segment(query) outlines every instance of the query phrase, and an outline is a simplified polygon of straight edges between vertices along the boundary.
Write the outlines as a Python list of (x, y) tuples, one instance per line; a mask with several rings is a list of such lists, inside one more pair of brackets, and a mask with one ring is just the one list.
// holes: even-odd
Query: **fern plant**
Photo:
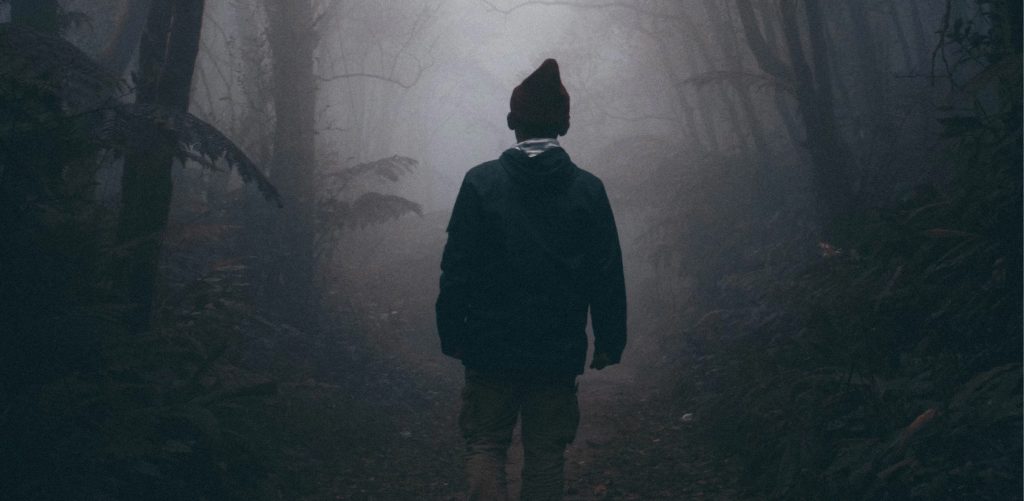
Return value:
[(0, 25), (0, 210), (4, 215), (0, 220), (0, 256), (4, 256), (0, 271), (0, 340), (7, 348), (0, 362), (7, 370), (5, 381), (38, 379), (44, 373), (80, 369), (96, 360), (84, 360), (76, 366), (54, 353), (54, 345), (73, 359), (94, 351), (97, 334), (116, 329), (99, 311), (120, 311), (124, 306), (114, 292), (111, 281), (113, 262), (125, 250), (110, 243), (115, 214), (94, 200), (96, 170), (113, 156), (139, 149), (142, 144), (166, 145), (182, 159), (192, 159), (205, 166), (232, 168), (262, 191), (266, 198), (281, 204), (277, 191), (245, 153), (211, 125), (187, 113), (121, 102), (130, 87), (66, 40), (7, 23)]
[(403, 197), (374, 191), (367, 191), (355, 194), (361, 187), (382, 181), (395, 183), (418, 167), (418, 161), (412, 158), (395, 155), (325, 173), (321, 178), (322, 191), (317, 208), (317, 256), (329, 258), (341, 233), (347, 229), (364, 227), (389, 221), (411, 213), (422, 216), (422, 209), (420, 205)]
[[(180, 159), (190, 159), (208, 168), (217, 168), (220, 163), (237, 171), (245, 182), (253, 182), (268, 200), (281, 204), (278, 192), (265, 176), (243, 151), (215, 127), (191, 114), (152, 105), (137, 105), (124, 103), (119, 100), (129, 89), (124, 83), (72, 44), (65, 40), (7, 23), (0, 27), (0, 95), (9, 106), (3, 106), (0, 115), (6, 126), (0, 133), (0, 144), (9, 143), (19, 134), (45, 135), (72, 124), (97, 150), (107, 150), (122, 154), (153, 138), (162, 138), (177, 152)], [(38, 103), (55, 103), (46, 113), (22, 113), (19, 107), (29, 104), (23, 99), (30, 94)]]

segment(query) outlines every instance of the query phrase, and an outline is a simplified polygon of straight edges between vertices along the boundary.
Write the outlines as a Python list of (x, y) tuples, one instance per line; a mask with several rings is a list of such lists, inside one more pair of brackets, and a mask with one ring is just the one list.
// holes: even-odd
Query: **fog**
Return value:
[[(571, 102), (571, 127), (559, 142), (577, 166), (599, 177), (608, 192), (622, 246), (628, 306), (628, 343), (620, 364), (578, 376), (581, 425), (566, 453), (566, 499), (870, 499), (1021, 498), (1021, 201), (1021, 5), (1012, 1), (950, 0), (0, 0), (0, 207), (11, 219), (0, 226), (8, 269), (0, 270), (8, 345), (0, 441), (23, 460), (8, 491), (20, 499), (174, 499), (466, 499), (458, 421), (465, 369), (441, 351), (434, 315), (447, 227), (464, 175), (517, 143), (506, 122), (512, 91), (546, 59), (556, 59)], [(517, 498), (523, 451), (518, 430), (509, 461), (510, 493)]]
[[(343, 129), (354, 124), (353, 115), (365, 123), (354, 142), (343, 134), (324, 134), (323, 141), (346, 141), (356, 159), (369, 159), (397, 153), (418, 158), (424, 167), (416, 179), (402, 183), (429, 212), (449, 209), (461, 178), (468, 168), (490, 159), (515, 142), (504, 121), (511, 89), (548, 57), (562, 61), (563, 76), (573, 98), (572, 133), (563, 139), (566, 146), (584, 156), (616, 138), (668, 132), (664, 119), (643, 119), (671, 106), (671, 87), (660, 74), (643, 74), (650, 61), (642, 42), (599, 12), (574, 12), (571, 7), (534, 7), (503, 13), (482, 2), (466, 1), (410, 6), (403, 17), (393, 3), (370, 4), (366, 13), (341, 20), (326, 33), (322, 43), (324, 74), (360, 72), (384, 75), (394, 83), (364, 76), (321, 84), (322, 119)], [(390, 44), (375, 39), (382, 34), (360, 32), (359, 25), (367, 26), (395, 23)], [(353, 101), (352, 95), (367, 97)]]

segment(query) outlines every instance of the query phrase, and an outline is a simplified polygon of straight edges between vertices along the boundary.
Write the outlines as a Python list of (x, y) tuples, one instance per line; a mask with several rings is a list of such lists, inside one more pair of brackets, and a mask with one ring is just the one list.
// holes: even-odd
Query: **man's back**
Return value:
[[(537, 377), (582, 374), (587, 347), (585, 330), (588, 309), (592, 304), (598, 350), (609, 354), (616, 362), (625, 342), (625, 297), (622, 282), (621, 256), (614, 221), (602, 182), (593, 175), (577, 167), (562, 148), (555, 147), (532, 157), (518, 148), (509, 149), (497, 160), (479, 165), (466, 174), (449, 226), (449, 240), (442, 263), (442, 293), (438, 307), (439, 322), (457, 322), (465, 314), (464, 338), (456, 340), (465, 366), (482, 371)], [(465, 289), (466, 310), (444, 308), (453, 284), (458, 296)], [(443, 320), (446, 314), (457, 318)]]

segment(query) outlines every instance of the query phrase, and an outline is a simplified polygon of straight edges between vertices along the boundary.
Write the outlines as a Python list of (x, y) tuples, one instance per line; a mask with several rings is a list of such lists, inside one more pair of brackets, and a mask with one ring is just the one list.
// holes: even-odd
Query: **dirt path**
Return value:
[(741, 497), (730, 487), (736, 483), (729, 464), (720, 464), (707, 454), (701, 442), (701, 423), (697, 421), (684, 421), (682, 417), (695, 411), (679, 406), (663, 388), (644, 385), (628, 375), (624, 377), (591, 378), (587, 390), (580, 393), (585, 420), (581, 425), (578, 438), (568, 452), (567, 486), (570, 500), (633, 499), (677, 500), (688, 499), (737, 499)]
[[(336, 354), (317, 350), (331, 369), (322, 377), (347, 395), (331, 419), (347, 424), (333, 426), (352, 436), (321, 436), (315, 439), (334, 465), (329, 467), (333, 484), (309, 499), (322, 499), (325, 491), (330, 499), (431, 500), (463, 500), (462, 443), (456, 424), (463, 381), (460, 363), (440, 355), (433, 326), (439, 256), (444, 244), (446, 214), (428, 214), (421, 220), (395, 222), (395, 232), (364, 233), (367, 248), (386, 249), (350, 260), (346, 281), (350, 289), (338, 296), (351, 298), (349, 309), (338, 313), (337, 331), (358, 333), (385, 360), (352, 362), (347, 369), (338, 368), (338, 359), (364, 350), (338, 344)], [(579, 378), (581, 422), (576, 439), (566, 453), (567, 500), (622, 500), (737, 499), (728, 466), (713, 462), (699, 445), (701, 434), (699, 412), (681, 407), (671, 392), (672, 382), (654, 382), (644, 361), (653, 357), (638, 350), (643, 344), (642, 332), (635, 332), (623, 363), (601, 371), (588, 371)], [(509, 474), (511, 497), (517, 500), (523, 450), (517, 429), (510, 454)], [(334, 439), (346, 444), (347, 450), (329, 450), (325, 444)], [(685, 423), (679, 418), (692, 411), (698, 419)], [(358, 271), (364, 269), (377, 270), (371, 277)], [(434, 254), (424, 255), (423, 248), (437, 250)]]
[[(601, 372), (589, 372), (580, 379), (581, 424), (575, 442), (567, 449), (566, 460), (567, 501), (612, 500), (629, 500), (736, 499), (740, 497), (730, 486), (733, 480), (727, 475), (728, 465), (719, 465), (705, 455), (698, 444), (699, 422), (680, 420), (687, 411), (676, 407), (661, 389), (642, 382), (629, 366), (610, 368)], [(518, 494), (518, 483), (509, 486), (514, 500)], [(511, 469), (522, 467), (519, 455)], [(522, 444), (516, 444), (518, 452)]]
[[(716, 462), (706, 454), (700, 440), (701, 426), (699, 420), (685, 421), (680, 418), (690, 410), (677, 406), (668, 392), (640, 381), (630, 366), (616, 366), (600, 372), (590, 371), (579, 379), (580, 389), (581, 424), (575, 442), (566, 450), (566, 501), (626, 500), (742, 499), (734, 489), (735, 479), (728, 464)], [(455, 376), (433, 379), (432, 384), (442, 384), (445, 388), (419, 404), (430, 402), (430, 407), (394, 414), (397, 436), (406, 437), (390, 444), (390, 451), (380, 450), (390, 458), (384, 463), (399, 467), (401, 480), (393, 479), (392, 487), (404, 483), (413, 494), (409, 497), (367, 497), (379, 499), (433, 499), (457, 501), (464, 499), (461, 456), (461, 440), (455, 428), (461, 375), (456, 367)], [(510, 453), (508, 471), (510, 499), (518, 499), (522, 464), (522, 442), (517, 428)], [(343, 499), (361, 499), (357, 497), (339, 497)], [(393, 495), (406, 496), (394, 490)], [(379, 481), (388, 482), (386, 475)]]
[[(300, 492), (301, 499), (372, 500), (432, 500), (459, 501), (465, 498), (462, 471), (462, 443), (456, 424), (462, 380), (460, 366), (451, 359), (412, 365), (397, 359), (339, 364), (307, 381), (285, 387), (285, 396), (271, 409), (279, 421), (267, 425), (266, 454), (282, 462), (270, 465), (272, 470), (283, 470), (295, 490), (287, 489), (282, 499), (297, 499), (287, 492)], [(630, 366), (613, 366), (601, 372), (590, 371), (580, 378), (581, 424), (575, 441), (567, 451), (566, 472), (567, 500), (630, 500), (741, 499), (730, 487), (734, 483), (727, 464), (714, 463), (700, 447), (700, 422), (679, 420), (689, 410), (678, 407), (664, 390), (641, 382)], [(510, 454), (509, 474), (511, 498), (517, 500), (523, 448), (517, 430)], [(279, 450), (282, 442), (290, 444), (283, 456)]]

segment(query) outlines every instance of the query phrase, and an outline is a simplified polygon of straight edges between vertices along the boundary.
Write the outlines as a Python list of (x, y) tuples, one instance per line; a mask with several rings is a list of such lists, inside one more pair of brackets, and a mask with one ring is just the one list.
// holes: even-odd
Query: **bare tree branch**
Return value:
[[(410, 48), (420, 46), (415, 41), (416, 37), (422, 32), (423, 27), (440, 9), (440, 3), (434, 4), (426, 3), (415, 19), (407, 35), (394, 53), (388, 56), (380, 40), (377, 40), (377, 55), (379, 59), (377, 64), (380, 68), (381, 73), (374, 73), (366, 71), (348, 71), (332, 75), (317, 76), (318, 81), (327, 82), (352, 78), (366, 78), (378, 80), (390, 83), (408, 90), (417, 84), (426, 70), (432, 67), (432, 63), (425, 64), (417, 57), (410, 52)], [(417, 68), (411, 80), (407, 80), (396, 75), (399, 63), (403, 56), (407, 57), (416, 62)], [(338, 6), (344, 3), (339, 0), (330, 0), (313, 24), (321, 23), (324, 16), (338, 11)]]
[(680, 17), (679, 15), (664, 13), (641, 8), (636, 5), (621, 1), (605, 2), (596, 3), (594, 2), (577, 2), (562, 0), (529, 0), (507, 8), (502, 8), (495, 5), (492, 0), (479, 0), (484, 4), (492, 11), (504, 14), (509, 14), (524, 7), (533, 6), (561, 6), (585, 9), (600, 9), (619, 8), (631, 10), (635, 12), (661, 18), (672, 19)]
[(408, 83), (403, 82), (397, 78), (376, 74), (360, 72), (346, 73), (328, 76), (318, 76), (319, 81), (328, 82), (351, 78), (367, 78), (379, 80), (391, 83), (403, 88), (408, 89), (416, 85), (424, 72), (431, 65), (420, 65), (420, 66), (413, 80)]
[[(952, 4), (952, 0), (946, 0), (941, 29), (938, 31), (939, 39), (931, 54), (931, 60), (930, 83), (934, 86), (936, 78), (935, 70), (936, 62), (936, 57), (940, 54), (944, 65), (947, 75), (952, 75), (945, 51), (946, 39), (948, 34)], [(950, 82), (955, 86), (954, 80), (950, 78)]]

